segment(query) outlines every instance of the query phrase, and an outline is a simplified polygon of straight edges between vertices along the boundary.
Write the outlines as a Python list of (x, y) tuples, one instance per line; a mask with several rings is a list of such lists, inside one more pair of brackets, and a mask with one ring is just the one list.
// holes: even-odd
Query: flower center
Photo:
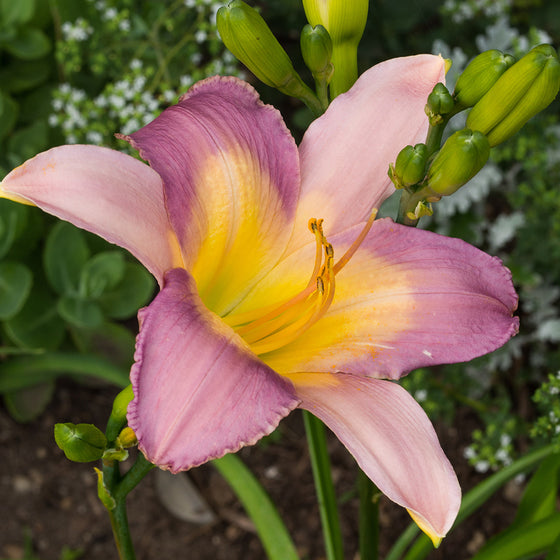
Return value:
[(346, 264), (354, 254), (365, 238), (377, 214), (377, 209), (374, 209), (363, 229), (350, 247), (338, 261), (334, 263), (334, 249), (324, 235), (322, 225), (323, 219), (309, 219), (309, 229), (315, 235), (316, 246), (314, 267), (308, 284), (301, 292), (279, 305), (273, 305), (253, 311), (227, 316), (223, 318), (250, 346), (253, 352), (259, 355), (278, 349), (295, 340), (321, 318), (325, 315), (333, 300), (335, 293), (335, 276)]

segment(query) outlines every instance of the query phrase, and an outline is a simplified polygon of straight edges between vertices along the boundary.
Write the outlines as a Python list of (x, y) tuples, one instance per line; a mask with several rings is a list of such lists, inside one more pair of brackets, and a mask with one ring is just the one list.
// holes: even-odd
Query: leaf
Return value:
[(519, 505), (515, 519), (511, 527), (521, 527), (545, 518), (553, 514), (556, 510), (556, 503), (558, 490), (560, 469), (560, 454), (554, 454), (544, 460), (527, 485), (521, 501)]
[(41, 58), (47, 55), (51, 49), (51, 42), (44, 32), (38, 29), (30, 27), (26, 27), (20, 29), (14, 38), (9, 41), (4, 43), (6, 50), (16, 57), (25, 60), (32, 60)]
[(0, 320), (5, 320), (10, 318), (17, 314), (23, 306), (30, 292), (33, 278), (29, 269), (23, 264), (16, 262), (2, 262), (0, 265)]
[(532, 558), (537, 555), (546, 552), (556, 541), (560, 532), (560, 513), (557, 512), (552, 515), (526, 526), (524, 526), (512, 531), (507, 531), (495, 538), (485, 546), (470, 560), (519, 560), (527, 558)]
[(122, 251), (115, 250), (98, 253), (88, 260), (82, 269), (80, 281), (80, 293), (93, 299), (97, 299), (107, 290), (112, 290), (122, 281), (125, 271), (125, 266), (124, 255)]
[(79, 229), (66, 222), (58, 222), (49, 233), (47, 239), (43, 256), (45, 273), (52, 288), (60, 295), (76, 295), (79, 289), (81, 272), (90, 255), (90, 253), (83, 235)]
[(106, 360), (97, 356), (74, 353), (62, 353), (50, 352), (45, 354), (20, 357), (13, 357), (9, 360), (0, 363), (0, 393), (10, 392), (34, 385), (64, 375), (71, 375), (75, 377), (91, 377), (102, 380), (122, 388), (126, 387), (130, 382), (127, 370), (118, 367)]
[(17, 93), (34, 88), (46, 81), (50, 75), (53, 65), (49, 57), (39, 60), (25, 61), (19, 60), (3, 66), (0, 71), (0, 83), (5, 90), (12, 93)]
[(55, 386), (54, 381), (50, 380), (30, 387), (4, 394), (4, 400), (9, 413), (16, 421), (24, 423), (29, 422), (33, 420), (43, 413), (46, 407), (51, 400)]
[(0, 0), (0, 26), (6, 28), (24, 23), (25, 23), (31, 19), (35, 10), (35, 0)]
[(0, 199), (0, 258), (2, 258), (9, 252), (14, 242), (24, 230), (28, 220), (28, 207), (5, 199)]
[(92, 328), (100, 326), (103, 322), (103, 313), (98, 304), (94, 301), (76, 296), (64, 296), (58, 301), (57, 308), (58, 312), (64, 320), (78, 327)]
[(19, 109), (18, 105), (7, 93), (0, 91), (0, 141), (9, 134), (13, 128), (17, 120)]
[(115, 290), (106, 292), (100, 297), (99, 302), (108, 317), (115, 319), (127, 319), (136, 313), (138, 309), (147, 304), (154, 294), (155, 286), (155, 280), (147, 270), (137, 263), (126, 263), (124, 274), (122, 281)]
[(291, 538), (274, 505), (262, 486), (250, 471), (236, 455), (229, 454), (212, 462), (237, 495), (254, 523), (269, 560), (298, 560), (299, 556)]
[(24, 161), (32, 157), (38, 152), (45, 150), (48, 145), (48, 127), (45, 119), (41, 119), (26, 127), (19, 129), (11, 135), (8, 141), (8, 152), (15, 165), (18, 165)]
[(56, 312), (55, 300), (38, 284), (31, 292), (25, 304), (19, 313), (4, 323), (5, 332), (14, 343), (23, 348), (54, 350), (61, 344), (65, 336), (65, 325)]

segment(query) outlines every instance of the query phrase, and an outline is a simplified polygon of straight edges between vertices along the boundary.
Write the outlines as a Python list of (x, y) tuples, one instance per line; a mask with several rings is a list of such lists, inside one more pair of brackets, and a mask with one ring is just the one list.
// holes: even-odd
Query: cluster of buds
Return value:
[[(528, 120), (548, 106), (555, 98), (560, 88), (560, 62), (553, 47), (545, 44), (536, 47), (517, 62), (513, 56), (494, 50), (484, 52), (471, 61), (459, 78), (452, 95), (443, 84), (437, 84), (428, 98), (426, 111), (431, 126), (426, 143), (406, 147), (398, 154), (395, 164), (389, 166), (389, 175), (395, 186), (405, 192), (401, 206), (404, 222), (413, 225), (423, 215), (431, 213), (430, 203), (452, 194), (478, 173), (488, 160), (491, 148), (503, 142), (515, 134)], [(443, 131), (450, 118), (465, 109), (471, 109), (467, 117), (465, 128), (452, 134), (440, 148)]]
[(264, 83), (279, 90), (284, 94), (298, 98), (308, 105), (316, 115), (323, 113), (329, 102), (327, 88), (330, 84), (332, 98), (349, 89), (357, 78), (357, 47), (363, 33), (367, 17), (368, 0), (342, 1), (304, 0), (303, 4), (309, 23), (304, 28), (301, 35), (301, 46), (303, 58), (315, 81), (316, 93), (307, 86), (295, 69), (289, 57), (257, 10), (240, 0), (233, 0), (217, 11), (217, 27), (224, 44), (254, 75)]

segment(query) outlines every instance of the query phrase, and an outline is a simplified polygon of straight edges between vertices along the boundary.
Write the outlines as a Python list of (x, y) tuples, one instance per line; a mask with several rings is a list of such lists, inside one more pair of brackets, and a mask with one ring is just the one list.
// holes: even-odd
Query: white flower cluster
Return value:
[(475, 470), (480, 473), (487, 473), (491, 468), (496, 469), (510, 465), (513, 460), (511, 456), (512, 446), (512, 439), (510, 435), (505, 433), (500, 435), (498, 448), (493, 450), (493, 457), (491, 461), (486, 457), (487, 449), (486, 453), (482, 452), (478, 445), (474, 444), (466, 447), (464, 451), (464, 457), (473, 465)]
[(65, 41), (85, 41), (93, 34), (93, 29), (89, 23), (85, 19), (80, 17), (74, 22), (64, 22), (61, 26), (61, 31)]
[(513, 0), (446, 0), (442, 7), (443, 14), (449, 14), (453, 22), (458, 24), (475, 18), (481, 15), (491, 18), (498, 17), (509, 12)]

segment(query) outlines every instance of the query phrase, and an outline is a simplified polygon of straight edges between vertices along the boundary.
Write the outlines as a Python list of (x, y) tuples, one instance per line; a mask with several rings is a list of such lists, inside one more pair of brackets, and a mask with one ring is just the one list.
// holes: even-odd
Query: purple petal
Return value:
[(275, 428), (280, 420), (299, 404), (292, 385), (256, 358), (236, 334), (202, 304), (192, 278), (184, 269), (174, 269), (166, 274), (164, 287), (149, 307), (140, 312), (141, 327), (131, 377), (135, 397), (128, 408), (128, 420), (139, 441), (139, 447), (150, 461), (173, 472), (187, 469), (254, 443)]
[(372, 207), (379, 207), (382, 201), (395, 190), (387, 175), (389, 164), (394, 162), (399, 151), (407, 145), (425, 141), (428, 123), (424, 110), (428, 95), (437, 82), (444, 82), (444, 58), (430, 55), (419, 55), (385, 61), (366, 71), (348, 92), (337, 97), (324, 115), (311, 124), (300, 146), (302, 192), (291, 246), (296, 248), (306, 241), (306, 229), (309, 218), (323, 218), (326, 235), (337, 233), (368, 218)]
[[(275, 370), (281, 373), (304, 371), (346, 372), (375, 377), (397, 378), (415, 368), (437, 364), (467, 361), (492, 351), (501, 346), (518, 331), (518, 317), (511, 317), (517, 306), (517, 296), (513, 287), (509, 270), (497, 259), (460, 240), (394, 224), (390, 219), (375, 221), (366, 239), (346, 266), (337, 274), (334, 300), (327, 314), (295, 341), (260, 357)], [(311, 268), (315, 247), (309, 246), (294, 253), (271, 272), (246, 301), (246, 311), (254, 300), (255, 306), (262, 305), (266, 294), (292, 295), (295, 271), (300, 271), (301, 281), (305, 282), (303, 270)], [(336, 262), (361, 230), (360, 226), (331, 238)]]
[(198, 83), (174, 106), (166, 110), (154, 121), (128, 138), (163, 179), (169, 216), (183, 249), (186, 267), (196, 279), (201, 298), (209, 308), (222, 316), (241, 299), (244, 295), (279, 259), (290, 235), (299, 191), (299, 166), (297, 148), (279, 113), (270, 106), (262, 105), (254, 88), (235, 78), (214, 77)]
[(157, 173), (141, 162), (120, 152), (95, 146), (72, 145), (57, 147), (36, 156), (11, 172), (1, 183), (1, 190), (9, 196), (16, 195), (30, 201), (47, 212), (103, 237), (109, 241), (127, 249), (145, 265), (161, 283), (165, 271), (182, 263), (176, 239), (169, 223), (163, 200), (162, 182)]
[(436, 542), (446, 534), (452, 525), (460, 506), (461, 492), (455, 473), (441, 448), (434, 430), (424, 411), (404, 389), (393, 382), (364, 378), (343, 374), (309, 374), (290, 375), (302, 402), (301, 407), (308, 410), (325, 422), (352, 454), (362, 469), (387, 497), (409, 510), (423, 530)]

